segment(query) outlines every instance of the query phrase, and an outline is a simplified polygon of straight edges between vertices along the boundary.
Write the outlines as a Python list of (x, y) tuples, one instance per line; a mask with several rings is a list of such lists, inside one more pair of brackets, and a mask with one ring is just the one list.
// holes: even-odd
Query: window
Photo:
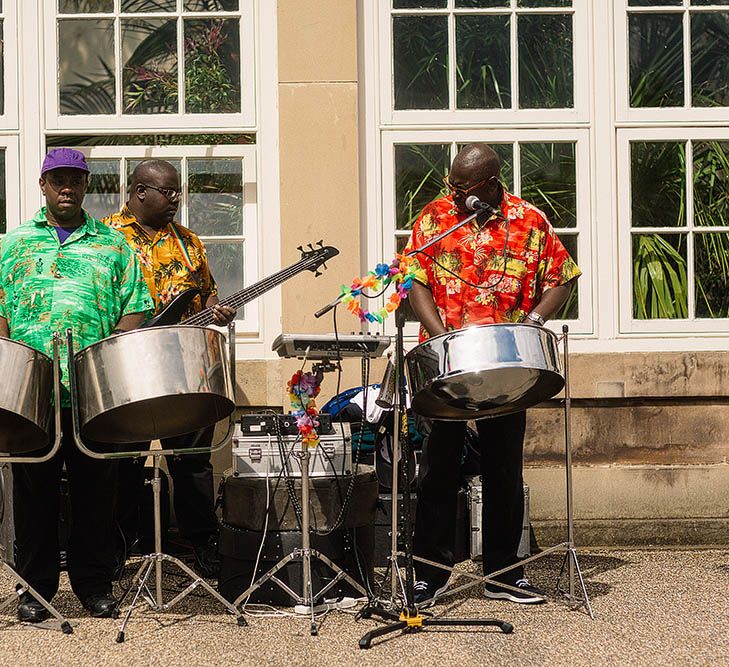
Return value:
[(79, 128), (97, 124), (101, 119), (114, 118), (116, 127), (196, 127), (203, 124), (221, 127), (252, 127), (254, 123), (254, 52), (252, 0), (57, 0), (57, 11), (49, 13), (53, 21), (49, 28), (50, 43), (55, 45), (57, 61), (49, 58), (47, 64), (47, 80), (56, 82), (56, 95), (49, 96), (48, 123), (49, 128)]
[(17, 129), (17, 52), (15, 2), (0, 1), (0, 129)]
[(7, 232), (9, 228), (16, 226), (19, 216), (19, 204), (18, 197), (19, 187), (18, 164), (18, 141), (16, 136), (0, 136), (0, 236)]

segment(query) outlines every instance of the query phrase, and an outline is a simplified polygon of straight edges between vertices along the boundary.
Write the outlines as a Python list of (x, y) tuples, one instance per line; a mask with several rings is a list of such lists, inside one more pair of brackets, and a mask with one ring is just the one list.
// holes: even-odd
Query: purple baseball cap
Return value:
[(84, 155), (79, 151), (69, 148), (54, 148), (49, 151), (45, 157), (41, 170), (41, 176), (49, 171), (60, 168), (71, 168), (80, 170), (89, 173), (90, 171)]

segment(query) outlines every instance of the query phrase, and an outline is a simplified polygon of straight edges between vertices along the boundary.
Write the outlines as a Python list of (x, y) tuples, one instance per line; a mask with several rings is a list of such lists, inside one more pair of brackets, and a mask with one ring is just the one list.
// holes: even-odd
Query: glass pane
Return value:
[(670, 319), (687, 318), (688, 312), (687, 257), (686, 242), (687, 238), (685, 234), (637, 234), (632, 238), (633, 282), (633, 317), (637, 319)]
[(457, 106), (464, 109), (471, 108), (509, 108), (511, 104), (510, 71), (510, 16), (469, 15), (456, 17), (457, 91)]
[(628, 5), (631, 6), (674, 6), (682, 4), (683, 0), (629, 0)]
[(684, 100), (683, 89), (683, 37), (682, 14), (653, 14), (644, 13), (629, 15), (629, 58), (631, 107), (650, 107), (681, 106)]
[(109, 13), (114, 11), (114, 0), (58, 0), (58, 9), (59, 13)]
[(729, 142), (712, 141), (714, 142), (693, 142), (694, 195), (694, 224), (701, 226), (729, 226)]
[[(204, 244), (206, 249), (211, 272), (217, 283), (219, 296), (222, 299), (244, 288), (244, 242), (222, 243), (205, 240)], [(237, 319), (243, 319), (244, 315), (243, 308), (238, 310)]]
[(185, 41), (185, 84), (186, 88), (185, 109), (186, 113), (215, 113), (240, 112), (241, 106), (239, 19), (212, 19), (210, 20), (188, 20), (184, 21)]
[[(574, 285), (565, 304), (555, 316), (554, 319), (573, 320), (579, 318), (578, 289), (577, 285)], [(563, 245), (575, 262), (579, 264), (577, 250), (578, 234), (562, 234), (558, 236)]]
[(188, 159), (188, 225), (195, 233), (202, 236), (243, 235), (243, 165), (241, 159), (222, 159)]
[(237, 11), (239, 8), (239, 0), (184, 0), (184, 11), (198, 12), (217, 11)]
[(4, 149), (0, 149), (0, 234), (7, 232), (7, 211), (6, 188), (5, 151)]
[(522, 143), (520, 147), (521, 169), (522, 179), (521, 196), (544, 212), (554, 227), (576, 227), (576, 168), (574, 143)]
[(177, 37), (175, 20), (153, 19), (149, 20), (127, 19), (121, 21), (121, 30), (123, 65), (123, 112), (129, 114), (176, 113), (178, 108), (177, 59), (176, 50)]
[(729, 5), (729, 0), (690, 0), (690, 4), (696, 6), (703, 6), (710, 5), (725, 6)]
[(4, 115), (4, 45), (3, 22), (4, 21), (0, 20), (0, 115)]
[(518, 20), (518, 34), (519, 104), (519, 108), (572, 108), (574, 103), (573, 84), (573, 36), (571, 15), (559, 14), (557, 15), (521, 15)]
[(393, 9), (408, 9), (431, 8), (445, 8), (447, 0), (393, 0)]
[(450, 144), (409, 144), (395, 146), (395, 187), (396, 209), (396, 229), (411, 229), (414, 222), (426, 204), (448, 192), (442, 180), (448, 171), (450, 163)]
[[(404, 314), (406, 321), (417, 322), (418, 320), (413, 311), (407, 298), (401, 301), (400, 308)], [(402, 252), (410, 238), (409, 236), (396, 236), (396, 247), (398, 254)], [(389, 297), (389, 292), (385, 297)]]
[(176, 10), (176, 0), (121, 0), (121, 11), (124, 12), (171, 12)]
[(509, 0), (456, 0), (455, 6), (458, 8), (485, 8), (504, 7), (508, 7), (510, 3)]
[(568, 7), (572, 6), (572, 0), (518, 0), (517, 6), (522, 7), (535, 7), (539, 8), (554, 7)]
[(120, 210), (121, 204), (120, 160), (103, 160), (93, 159), (88, 161), (90, 169), (89, 186), (84, 201), (84, 207), (88, 213), (95, 217), (100, 218), (110, 215)]
[(729, 106), (729, 13), (723, 12), (691, 13), (691, 24), (692, 105), (700, 107), (711, 106)]
[(114, 114), (116, 107), (114, 64), (114, 52), (108, 46), (114, 44), (114, 20), (98, 19), (88, 20), (74, 19), (58, 21), (60, 112), (65, 115), (90, 114)]
[(631, 193), (632, 211), (631, 223), (633, 227), (657, 227), (682, 226), (686, 224), (685, 201), (685, 144), (681, 142), (631, 142)]
[(393, 47), (394, 91), (395, 109), (448, 109), (448, 39), (447, 16), (394, 16), (393, 21)]
[(700, 233), (694, 235), (695, 251), (694, 260), (696, 317), (717, 318), (724, 318), (729, 317), (729, 233)]

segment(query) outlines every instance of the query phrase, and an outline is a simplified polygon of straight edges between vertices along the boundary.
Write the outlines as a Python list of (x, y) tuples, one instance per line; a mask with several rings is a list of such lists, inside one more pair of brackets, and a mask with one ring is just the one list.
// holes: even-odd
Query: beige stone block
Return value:
[(357, 81), (357, 21), (356, 0), (278, 0), (278, 30), (279, 82)]

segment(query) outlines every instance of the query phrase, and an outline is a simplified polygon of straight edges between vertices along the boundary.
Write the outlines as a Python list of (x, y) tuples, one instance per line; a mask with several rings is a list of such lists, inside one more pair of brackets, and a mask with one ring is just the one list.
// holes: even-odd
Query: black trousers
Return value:
[[(204, 543), (218, 532), (214, 493), (213, 470), (210, 453), (165, 457), (174, 486), (174, 505), (177, 522), (181, 535), (195, 545)], [(119, 488), (117, 506), (117, 518), (128, 545), (136, 538), (139, 525), (140, 500), (144, 483), (144, 458), (136, 459), (122, 459), (119, 464)], [(162, 447), (168, 449), (210, 446), (213, 440), (214, 426), (197, 432), (160, 440)], [(145, 443), (142, 448), (149, 447)]]
[[(82, 454), (73, 441), (70, 409), (62, 409), (63, 436), (60, 451), (48, 462), (36, 464), (13, 464), (14, 515), (17, 571), (44, 597), (50, 601), (58, 590), (60, 569), (59, 544), (59, 514), (61, 473), (64, 462), (67, 469), (71, 510), (70, 534), (67, 553), (68, 573), (73, 591), (82, 601), (94, 594), (110, 594), (115, 560), (113, 533), (113, 517), (118, 467), (115, 462), (97, 460)], [(88, 443), (98, 449), (100, 443)]]
[[(482, 532), (483, 540), (483, 570), (485, 574), (515, 563), (522, 530), (524, 500), (522, 470), (526, 412), (476, 421), (479, 438), (483, 496)], [(455, 523), (458, 491), (461, 479), (460, 469), (464, 443), (466, 422), (433, 421), (431, 433), (425, 438), (419, 470), (414, 549), (414, 555), (450, 566), (454, 565)], [(415, 561), (416, 577), (441, 586), (447, 581), (449, 572)], [(497, 578), (510, 583), (523, 576), (523, 568), (516, 568)]]

